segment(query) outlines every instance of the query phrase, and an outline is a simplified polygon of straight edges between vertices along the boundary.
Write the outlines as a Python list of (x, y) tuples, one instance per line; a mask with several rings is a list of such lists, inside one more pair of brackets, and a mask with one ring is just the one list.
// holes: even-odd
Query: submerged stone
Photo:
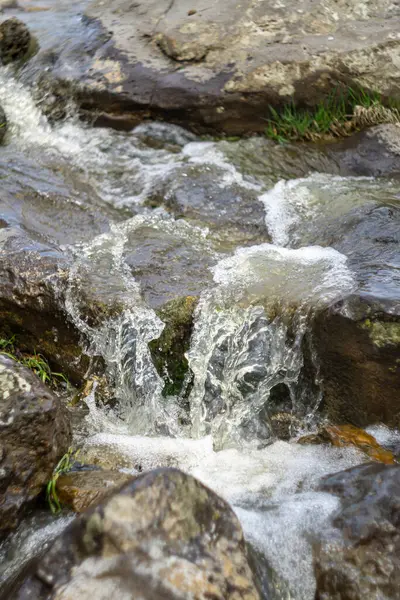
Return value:
[(26, 580), (15, 597), (20, 600), (30, 597), (30, 592), (38, 600), (51, 597), (57, 600), (78, 597), (82, 600), (95, 597), (100, 600), (112, 597), (136, 600), (140, 598), (151, 600), (179, 600), (190, 597), (194, 600), (205, 600), (210, 597), (222, 600), (260, 600), (247, 559), (245, 543), (239, 522), (228, 504), (194, 478), (174, 469), (159, 469), (138, 477), (98, 506), (87, 511), (70, 525), (39, 562), (33, 575)]
[(0, 537), (17, 526), (24, 512), (41, 493), (52, 474), (53, 469), (61, 456), (67, 451), (71, 438), (70, 426), (66, 411), (58, 397), (42, 384), (38, 377), (26, 368), (0, 354), (0, 528)]
[(350, 425), (332, 425), (321, 428), (317, 433), (304, 436), (297, 441), (301, 444), (319, 444), (328, 443), (334, 446), (339, 447), (354, 446), (358, 448), (373, 460), (387, 464), (392, 464), (396, 463), (394, 454), (388, 450), (384, 449), (377, 441), (374, 437), (363, 430)]

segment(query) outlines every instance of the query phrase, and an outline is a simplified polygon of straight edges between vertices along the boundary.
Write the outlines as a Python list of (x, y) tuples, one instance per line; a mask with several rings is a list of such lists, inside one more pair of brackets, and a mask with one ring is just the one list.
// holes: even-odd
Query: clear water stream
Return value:
[[(237, 143), (203, 141), (178, 127), (159, 123), (144, 124), (129, 133), (92, 128), (73, 117), (51, 126), (35, 103), (28, 87), (17, 81), (13, 74), (0, 70), (0, 101), (9, 122), (6, 144), (1, 150), (0, 170), (4, 188), (9, 194), (35, 195), (31, 205), (2, 205), (2, 211), (35, 236), (59, 245), (73, 260), (65, 313), (87, 338), (86, 352), (102, 356), (115, 387), (116, 407), (107, 409), (96, 404), (96, 388), (86, 400), (89, 411), (81, 430), (75, 431), (87, 460), (134, 472), (162, 465), (177, 466), (196, 476), (230, 501), (242, 522), (247, 539), (261, 552), (288, 587), (276, 597), (310, 600), (314, 597), (311, 544), (314, 533), (329, 530), (329, 518), (338, 505), (335, 497), (315, 491), (319, 477), (362, 462), (365, 458), (355, 449), (301, 446), (292, 441), (276, 441), (271, 424), (274, 407), (270, 391), (283, 384), (289, 392), (290, 411), (300, 424), (292, 436), (313, 425), (320, 400), (317, 359), (312, 386), (302, 378), (304, 340), (314, 313), (347, 298), (360, 285), (345, 254), (318, 238), (319, 218), (330, 220), (384, 196), (398, 202), (398, 185), (365, 178), (341, 178), (336, 175), (311, 174), (300, 179), (275, 181), (262, 173), (259, 157), (254, 155), (254, 173), (248, 167), (255, 141)], [(147, 343), (158, 338), (164, 326), (154, 309), (170, 298), (190, 294), (200, 296), (188, 358), (195, 380), (188, 400), (189, 412), (183, 420), (180, 398), (162, 396), (163, 382), (154, 365)], [(215, 199), (227, 189), (235, 190), (237, 203), (256, 203), (271, 239), (261, 243), (224, 237), (212, 216), (178, 219), (162, 201), (153, 209), (148, 201), (176, 190), (177, 181), (189, 180), (187, 197), (190, 204), (191, 185), (198, 195), (198, 176), (211, 180), (214, 194), (208, 198), (219, 218), (225, 209), (233, 220), (235, 207), (220, 208)], [(65, 521), (42, 528), (40, 537), (31, 522), (31, 538), (22, 533), (15, 541), (21, 553), (3, 549), (1, 573), (5, 577), (47, 537), (56, 535)], [(101, 299), (123, 302), (123, 313), (94, 328), (85, 321), (79, 293), (92, 288)], [(63, 9), (71, 31), (82, 26), (72, 19), (73, 5)], [(246, 168), (231, 156), (245, 156)], [(268, 162), (268, 147), (263, 148), (263, 157)]]

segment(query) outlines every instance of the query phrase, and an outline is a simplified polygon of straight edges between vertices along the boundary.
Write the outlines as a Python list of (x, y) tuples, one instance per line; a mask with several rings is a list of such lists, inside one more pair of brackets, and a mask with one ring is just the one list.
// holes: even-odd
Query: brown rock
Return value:
[(247, 559), (246, 548), (240, 523), (228, 504), (194, 478), (174, 469), (158, 469), (138, 477), (96, 507), (85, 512), (69, 526), (37, 565), (35, 573), (26, 580), (14, 598), (21, 600), (31, 597), (40, 600), (50, 597), (54, 600), (83, 599), (107, 600), (112, 597), (128, 600), (182, 600), (188, 598), (195, 600), (260, 600)]
[(100, 502), (106, 496), (107, 496), (125, 483), (132, 479), (132, 476), (116, 471), (104, 471), (100, 470), (92, 471), (85, 470), (83, 471), (73, 471), (60, 476), (57, 481), (57, 493), (61, 504), (70, 508), (79, 514), (91, 506)]
[(0, 355), (0, 536), (16, 527), (25, 509), (37, 498), (50, 478), (54, 467), (59, 459), (67, 450), (71, 437), (69, 422), (65, 410), (58, 397), (47, 389), (31, 371), (10, 359)]

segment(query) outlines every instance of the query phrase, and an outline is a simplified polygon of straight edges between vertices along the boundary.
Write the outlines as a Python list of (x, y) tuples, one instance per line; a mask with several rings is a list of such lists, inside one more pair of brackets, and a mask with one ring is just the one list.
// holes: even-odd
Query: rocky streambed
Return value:
[(399, 364), (400, 328), (400, 127), (394, 123), (377, 125), (344, 140), (315, 144), (276, 144), (261, 134), (238, 139), (204, 137), (205, 131), (262, 133), (264, 109), (292, 98), (310, 105), (337, 84), (366, 86), (396, 98), (398, 82), (396, 64), (398, 7), (395, 3), (302, 3), (284, 8), (268, 2), (221, 7), (170, 3), (20, 1), (2, 4), (0, 90), (2, 144), (0, 154), (0, 599), (52, 598), (191, 599), (397, 599), (399, 586), (400, 443)]

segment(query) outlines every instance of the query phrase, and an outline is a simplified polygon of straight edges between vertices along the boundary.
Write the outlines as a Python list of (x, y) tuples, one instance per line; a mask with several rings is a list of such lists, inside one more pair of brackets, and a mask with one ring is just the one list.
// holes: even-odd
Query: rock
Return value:
[(4, 111), (0, 105), (0, 144), (1, 144), (5, 136), (7, 129), (7, 120), (6, 115)]
[[(195, 14), (187, 14), (194, 9), (187, 0), (172, 3), (168, 0), (140, 0), (134, 3), (123, 0), (113, 0), (105, 4), (100, 0), (93, 0), (87, 9), (88, 27), (93, 28), (93, 18), (101, 25), (98, 45), (91, 57), (88, 53), (84, 71), (78, 69), (72, 80), (78, 84), (78, 100), (84, 110), (99, 110), (132, 124), (140, 119), (161, 117), (184, 124), (198, 130), (216, 130), (233, 134), (265, 130), (265, 119), (268, 105), (280, 106), (293, 100), (304, 105), (314, 105), (338, 86), (375, 90), (387, 97), (400, 97), (400, 78), (398, 68), (399, 46), (397, 38), (400, 15), (400, 8), (391, 0), (350, 1), (339, 5), (335, 0), (327, 0), (322, 4), (304, 0), (300, 9), (297, 0), (289, 0), (283, 7), (279, 3), (229, 0), (211, 4), (205, 0), (199, 0)], [(58, 66), (53, 71), (55, 79), (62, 79), (65, 72)]]
[(162, 218), (155, 215), (148, 218), (137, 217), (126, 222), (122, 229), (126, 237), (123, 257), (136, 281), (140, 283), (142, 293), (147, 303), (154, 308), (159, 308), (169, 301), (188, 296), (198, 296), (212, 281), (212, 275), (209, 267), (215, 264), (220, 256), (214, 244), (208, 240), (203, 229), (189, 224), (181, 220)]
[(0, 354), (0, 489), (1, 493), (0, 508), (0, 536), (16, 527), (24, 511), (39, 495), (50, 478), (53, 470), (59, 459), (67, 450), (71, 439), (70, 427), (66, 412), (58, 397), (47, 389), (31, 371)]
[(398, 391), (400, 384), (400, 281), (399, 277), (400, 209), (398, 202), (399, 184), (392, 182), (333, 178), (325, 176), (316, 176), (308, 180), (308, 192), (304, 190), (304, 182), (298, 182), (290, 193), (311, 195), (305, 202), (313, 202), (313, 216), (299, 223), (294, 219), (293, 227), (296, 247), (312, 245), (330, 246), (348, 257), (347, 264), (354, 277), (354, 294), (314, 318), (312, 339), (318, 356), (322, 381), (323, 401), (320, 407), (333, 424), (347, 423), (361, 428), (379, 422), (398, 429), (400, 425), (400, 406), (398, 400)]
[(26, 580), (14, 598), (21, 600), (32, 596), (39, 600), (50, 596), (56, 600), (78, 597), (83, 600), (95, 597), (99, 600), (112, 596), (135, 600), (139, 598), (157, 600), (191, 598), (199, 600), (213, 597), (226, 600), (260, 599), (247, 559), (243, 534), (237, 518), (226, 503), (194, 478), (174, 469), (159, 469), (138, 477), (98, 506), (86, 511), (68, 527), (39, 562), (33, 575)]
[(377, 177), (381, 176), (400, 177), (400, 124), (388, 124), (372, 127), (368, 130), (359, 133), (339, 143), (332, 145), (328, 148), (328, 154), (340, 164), (342, 173), (347, 175), (366, 176), (372, 176)]
[(28, 27), (20, 20), (16, 18), (12, 18), (4, 21), (0, 24), (0, 59), (3, 64), (6, 65), (10, 63), (23, 60), (28, 54), (31, 48), (33, 41)]
[(336, 447), (355, 446), (361, 450), (373, 460), (387, 464), (393, 464), (396, 462), (393, 453), (383, 448), (372, 435), (358, 428), (349, 425), (331, 426), (326, 426), (319, 430), (318, 433), (304, 436), (297, 441), (301, 444), (319, 444), (328, 443)]
[(100, 502), (105, 496), (109, 496), (117, 488), (131, 480), (132, 476), (117, 471), (89, 470), (83, 470), (79, 471), (72, 471), (60, 476), (57, 481), (57, 492), (61, 505), (71, 508), (75, 513), (82, 513), (91, 506)]
[(337, 536), (332, 539), (322, 539), (314, 548), (315, 571), (317, 583), (316, 600), (359, 600), (384, 598), (388, 600), (397, 600), (399, 596), (400, 582), (400, 525), (399, 521), (400, 507), (400, 466), (389, 466), (377, 464), (366, 464), (326, 477), (320, 486), (321, 491), (334, 494), (341, 498), (341, 508), (335, 516), (333, 523), (337, 531)]
[(3, 338), (15, 337), (15, 345), (19, 350), (29, 353), (41, 353), (48, 359), (53, 370), (64, 373), (74, 383), (80, 384), (89, 364), (89, 358), (83, 354), (81, 347), (81, 334), (67, 317), (64, 309), (65, 303), (65, 294), (68, 284), (69, 263), (58, 247), (38, 243), (24, 235), (17, 228), (2, 228), (0, 234), (0, 332)]
[(196, 166), (185, 166), (164, 181), (154, 192), (146, 203), (152, 207), (162, 205), (177, 218), (184, 218), (210, 227), (212, 234), (226, 246), (234, 248), (238, 245), (250, 245), (271, 240), (265, 224), (265, 209), (259, 200), (256, 186), (250, 184), (246, 187), (235, 182), (226, 182), (227, 171), (215, 166), (207, 166), (205, 170)]

